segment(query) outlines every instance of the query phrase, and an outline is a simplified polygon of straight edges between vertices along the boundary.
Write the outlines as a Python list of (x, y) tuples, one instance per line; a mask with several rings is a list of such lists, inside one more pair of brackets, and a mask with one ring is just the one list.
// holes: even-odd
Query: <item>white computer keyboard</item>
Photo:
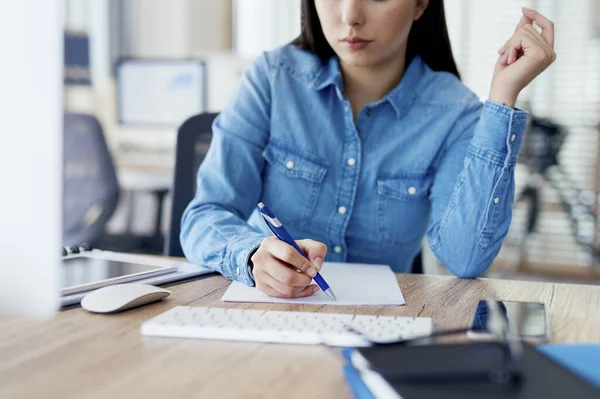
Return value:
[(249, 310), (224, 308), (177, 306), (143, 323), (141, 329), (142, 335), (170, 337), (284, 343), (305, 344), (325, 344), (333, 346), (368, 346), (369, 342), (351, 331), (355, 329), (371, 339), (383, 340), (403, 339), (431, 334), (433, 330), (433, 322), (431, 318), (420, 318), (362, 315), (302, 312)]

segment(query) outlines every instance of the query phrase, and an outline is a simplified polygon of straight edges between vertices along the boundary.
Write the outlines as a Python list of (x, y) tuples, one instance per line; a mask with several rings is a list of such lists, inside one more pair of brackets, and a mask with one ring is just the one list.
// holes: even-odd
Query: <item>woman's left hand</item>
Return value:
[[(536, 77), (551, 65), (557, 57), (554, 51), (554, 23), (533, 9), (523, 8), (523, 15), (513, 35), (498, 52), (500, 56), (495, 67), (489, 98), (490, 100), (513, 108), (520, 92), (525, 87)], [(541, 28), (541, 34), (534, 28), (533, 21)]]

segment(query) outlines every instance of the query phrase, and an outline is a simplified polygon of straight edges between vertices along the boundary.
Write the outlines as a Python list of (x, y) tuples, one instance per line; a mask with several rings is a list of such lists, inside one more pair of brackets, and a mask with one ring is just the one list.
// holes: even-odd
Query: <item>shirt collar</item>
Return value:
[(323, 65), (316, 75), (315, 79), (313, 81), (310, 85), (310, 87), (316, 90), (320, 90), (330, 85), (334, 85), (341, 89), (343, 85), (341, 70), (339, 65), (337, 56), (332, 56)]
[[(411, 61), (406, 70), (399, 84), (390, 91), (380, 102), (388, 101), (396, 112), (398, 117), (405, 115), (412, 105), (417, 96), (417, 89), (425, 73), (425, 65), (420, 56), (416, 55)], [(325, 62), (313, 81), (309, 86), (316, 90), (320, 90), (330, 85), (334, 85), (339, 93), (342, 89), (343, 83), (340, 67), (336, 56), (332, 56), (329, 60)]]
[(388, 101), (396, 111), (398, 117), (405, 115), (416, 99), (418, 88), (425, 73), (425, 65), (420, 56), (417, 53), (411, 61), (406, 70), (400, 82), (384, 99)]

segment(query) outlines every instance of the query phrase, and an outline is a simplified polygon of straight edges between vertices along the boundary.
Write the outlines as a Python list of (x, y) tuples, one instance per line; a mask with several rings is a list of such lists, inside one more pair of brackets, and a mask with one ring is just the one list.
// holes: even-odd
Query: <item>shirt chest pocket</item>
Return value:
[(378, 225), (380, 240), (391, 243), (405, 243), (422, 238), (426, 231), (429, 219), (430, 210), (429, 191), (433, 180), (432, 176), (426, 173), (407, 173), (403, 174), (397, 174), (392, 177), (380, 177), (377, 181), (378, 203)]
[(273, 211), (283, 223), (289, 223), (302, 226), (310, 223), (327, 169), (323, 162), (307, 154), (300, 154), (296, 151), (285, 147), (269, 144), (263, 152), (263, 156), (266, 161), (265, 174), (263, 181), (263, 200)]

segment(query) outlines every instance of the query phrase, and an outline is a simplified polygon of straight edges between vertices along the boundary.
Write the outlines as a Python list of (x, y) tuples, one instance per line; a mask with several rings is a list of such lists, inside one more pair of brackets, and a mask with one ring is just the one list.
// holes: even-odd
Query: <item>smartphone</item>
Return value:
[[(550, 339), (550, 333), (548, 316), (545, 307), (544, 303), (528, 302), (504, 301), (496, 301), (501, 314), (508, 323), (510, 331), (515, 335), (528, 342), (535, 343), (548, 342)], [(467, 335), (470, 339), (493, 339), (494, 337), (486, 327), (489, 315), (489, 311), (487, 301), (481, 299), (474, 310), (472, 318)]]

